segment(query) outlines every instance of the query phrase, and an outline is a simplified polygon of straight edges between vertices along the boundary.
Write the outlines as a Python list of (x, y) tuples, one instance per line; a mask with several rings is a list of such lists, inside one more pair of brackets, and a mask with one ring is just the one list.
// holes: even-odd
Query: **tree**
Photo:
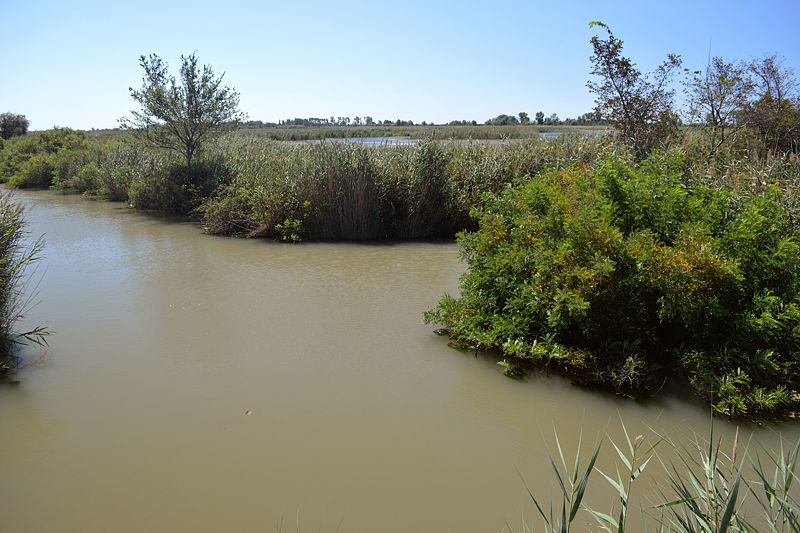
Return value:
[(246, 116), (238, 110), (239, 94), (231, 88), (222, 85), (223, 75), (216, 78), (210, 66), (199, 67), (195, 53), (188, 56), (181, 56), (180, 82), (168, 74), (168, 65), (158, 55), (140, 56), (140, 65), (145, 70), (141, 90), (129, 89), (132, 97), (142, 108), (138, 111), (131, 111), (131, 118), (124, 118), (120, 121), (123, 127), (136, 129), (149, 144), (178, 152), (185, 157), (188, 173), (191, 179), (193, 159), (206, 141), (213, 136), (232, 128)]
[(704, 71), (695, 71), (687, 82), (686, 90), (689, 103), (689, 121), (704, 123), (709, 129), (709, 154), (713, 155), (732, 133), (742, 127), (742, 122), (736, 119), (747, 106), (753, 92), (754, 85), (748, 74), (746, 65), (738, 63), (729, 63), (718, 57), (713, 57)]
[(596, 95), (596, 111), (600, 117), (616, 127), (620, 136), (632, 146), (637, 156), (645, 157), (652, 148), (665, 141), (677, 126), (677, 116), (673, 109), (674, 91), (668, 86), (674, 70), (680, 66), (681, 58), (673, 53), (650, 75), (643, 75), (631, 60), (622, 55), (622, 41), (614, 36), (609, 27), (601, 22), (595, 21), (590, 23), (590, 27), (603, 27), (609, 36), (604, 40), (595, 35), (590, 39), (593, 49), (591, 74), (599, 78), (599, 82), (589, 81), (586, 86)]
[(518, 114), (519, 118), (519, 122), (522, 124), (529, 124), (530, 120), (529, 116), (527, 112), (519, 112)]
[(488, 125), (508, 125), (517, 124), (518, 120), (516, 116), (513, 116), (505, 114), (502, 114), (492, 119), (487, 120), (485, 124)]
[(800, 100), (797, 93), (798, 84), (791, 69), (783, 67), (782, 60), (773, 55), (750, 63), (749, 68), (756, 87), (757, 99), (749, 104), (741, 114), (741, 121), (758, 132), (764, 137), (766, 148), (776, 151), (800, 152)]
[(754, 60), (749, 65), (749, 69), (751, 73), (755, 78), (762, 96), (771, 98), (776, 101), (787, 100), (791, 99), (795, 95), (798, 85), (791, 68), (787, 68), (783, 66), (783, 60), (774, 54), (765, 57), (760, 60)]
[(582, 114), (575, 119), (575, 123), (578, 125), (595, 125), (600, 124), (603, 122), (597, 114), (593, 111)]
[(0, 138), (7, 140), (15, 136), (20, 136), (26, 134), (30, 123), (24, 115), (16, 114), (9, 112), (0, 114)]
[(536, 122), (538, 125), (542, 125), (544, 122), (544, 114), (541, 110), (535, 114), (535, 118)]

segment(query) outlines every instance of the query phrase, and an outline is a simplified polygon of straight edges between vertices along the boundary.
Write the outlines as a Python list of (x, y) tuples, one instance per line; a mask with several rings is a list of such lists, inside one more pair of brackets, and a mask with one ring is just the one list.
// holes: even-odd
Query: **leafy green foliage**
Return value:
[(24, 115), (7, 112), (0, 114), (0, 139), (7, 140), (15, 136), (26, 135), (30, 122)]
[(660, 387), (668, 376), (681, 375), (720, 412), (743, 415), (790, 412), (797, 408), (800, 383), (800, 251), (798, 229), (778, 187), (770, 186), (745, 194), (730, 188), (694, 184), (688, 177), (686, 160), (679, 150), (633, 165), (612, 157), (597, 165), (547, 173), (491, 198), (474, 213), (480, 229), (459, 235), (461, 250), (471, 270), (462, 278), (460, 298), (444, 295), (437, 308), (426, 312), (426, 320), (446, 325), (455, 341), (478, 348), (500, 350), (507, 366), (554, 365), (575, 377), (579, 382), (606, 386), (628, 395), (642, 395)]
[(186, 214), (192, 212), (200, 203), (202, 199), (208, 197), (218, 185), (226, 180), (226, 169), (211, 160), (203, 159), (196, 161), (190, 174), (188, 168), (183, 164), (170, 157), (166, 157), (158, 161), (154, 161), (152, 166), (144, 172), (134, 174), (131, 178), (127, 201), (135, 208), (164, 212), (174, 214)]
[(15, 324), (24, 316), (27, 299), (23, 297), (26, 268), (38, 261), (43, 244), (41, 239), (36, 240), (26, 246), (26, 236), (22, 205), (15, 202), (8, 192), (0, 196), (0, 376), (14, 367), (15, 359), (13, 353), (15, 346), (31, 343), (45, 345), (48, 333), (46, 328), (38, 327), (28, 331), (15, 331)]
[(33, 156), (25, 161), (21, 166), (20, 172), (9, 181), (10, 186), (21, 188), (46, 188), (52, 185), (54, 176), (56, 172), (56, 165), (55, 156), (50, 153), (41, 153)]
[(208, 64), (200, 67), (195, 53), (182, 57), (178, 80), (169, 74), (168, 65), (158, 55), (140, 56), (140, 64), (145, 73), (140, 90), (130, 89), (131, 97), (140, 105), (140, 110), (131, 112), (131, 117), (120, 120), (123, 126), (134, 129), (149, 146), (174, 151), (185, 159), (188, 177), (193, 177), (193, 163), (195, 155), (211, 137), (233, 128), (245, 115), (238, 110), (239, 94), (232, 88), (222, 85), (224, 75), (217, 78)]
[(20, 187), (47, 188), (58, 182), (72, 179), (89, 160), (89, 142), (84, 132), (65, 128), (55, 128), (38, 133), (14, 138), (7, 142), (5, 148), (0, 154), (0, 179), (10, 180), (11, 186)]

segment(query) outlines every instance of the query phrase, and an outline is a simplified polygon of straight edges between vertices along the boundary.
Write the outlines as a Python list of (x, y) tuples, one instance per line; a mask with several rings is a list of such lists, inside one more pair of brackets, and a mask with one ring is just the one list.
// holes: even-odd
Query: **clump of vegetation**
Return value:
[(204, 225), (210, 233), (270, 236), (286, 239), (287, 222), (302, 224), (303, 239), (366, 240), (452, 237), (457, 230), (473, 226), (469, 213), (471, 207), (480, 203), (483, 194), (499, 192), (513, 183), (544, 170), (592, 160), (610, 148), (605, 138), (570, 136), (552, 140), (538, 139), (499, 145), (473, 144), (447, 144), (428, 141), (414, 145), (370, 147), (353, 143), (285, 144), (243, 135), (232, 135), (209, 147), (209, 153), (219, 154), (230, 174), (230, 183), (222, 187), (200, 207)]
[(458, 241), (470, 269), (461, 281), (461, 297), (444, 296), (436, 309), (426, 312), (426, 320), (447, 326), (454, 340), (477, 349), (499, 349), (505, 364), (513, 368), (535, 365), (561, 368), (582, 383), (605, 386), (631, 396), (642, 396), (660, 388), (668, 376), (681, 376), (719, 412), (734, 415), (782, 414), (795, 412), (800, 401), (800, 266), (798, 223), (786, 193), (774, 185), (735, 188), (697, 183), (690, 177), (683, 152), (675, 151), (633, 165), (612, 157), (592, 167), (580, 166), (545, 174), (492, 198), (473, 212), (480, 226), (476, 232), (460, 234)]
[(11, 198), (9, 193), (0, 196), (0, 377), (16, 367), (17, 360), (14, 355), (15, 348), (22, 344), (34, 343), (42, 345), (46, 343), (47, 329), (40, 327), (25, 331), (15, 331), (15, 324), (22, 318), (26, 308), (26, 300), (23, 295), (23, 291), (26, 268), (38, 261), (43, 244), (41, 238), (26, 246), (26, 235), (22, 207)]
[[(527, 489), (537, 514), (542, 521), (542, 532), (571, 531), (573, 526), (586, 526), (587, 518), (598, 531), (623, 532), (627, 530), (631, 511), (640, 511), (643, 531), (708, 533), (773, 531), (800, 531), (800, 503), (797, 498), (796, 470), (800, 449), (800, 441), (786, 449), (782, 441), (778, 450), (764, 450), (753, 452), (739, 443), (738, 430), (728, 450), (723, 449), (721, 439), (715, 437), (712, 423), (708, 440), (696, 437), (688, 444), (682, 444), (665, 435), (632, 435), (621, 422), (623, 440), (617, 441), (607, 438), (618, 459), (615, 472), (604, 472), (595, 466), (602, 445), (599, 441), (585, 465), (582, 460), (582, 438), (578, 443), (574, 463), (568, 464), (556, 433), (555, 437), (557, 453), (548, 456), (561, 494), (555, 512), (552, 503), (548, 506)], [(658, 491), (661, 501), (637, 509), (631, 503), (637, 492), (641, 476), (650, 465), (661, 464), (663, 480)], [(588, 484), (595, 473), (599, 474), (614, 492), (611, 509), (602, 511), (585, 504), (586, 495), (596, 490)], [(677, 457), (677, 462), (667, 462), (657, 449), (669, 448)], [(523, 525), (523, 531), (531, 531), (528, 525)]]
[(0, 139), (7, 140), (13, 137), (23, 135), (27, 133), (30, 122), (24, 115), (9, 112), (0, 113)]
[(62, 182), (67, 182), (75, 178), (83, 166), (90, 162), (91, 158), (90, 144), (85, 132), (75, 130), (68, 128), (54, 128), (38, 133), (14, 137), (6, 142), (0, 158), (0, 180), (9, 182), (13, 187), (24, 188), (47, 188)]

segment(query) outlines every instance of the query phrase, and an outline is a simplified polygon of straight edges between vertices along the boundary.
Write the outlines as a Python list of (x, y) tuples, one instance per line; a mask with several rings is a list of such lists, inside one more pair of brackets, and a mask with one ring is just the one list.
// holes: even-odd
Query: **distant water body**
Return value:
[[(322, 143), (356, 143), (372, 146), (391, 145), (404, 146), (417, 144), (420, 140), (409, 137), (351, 137), (347, 138), (337, 138), (317, 139), (299, 142)], [(592, 131), (568, 132), (553, 131), (539, 132), (538, 136), (544, 138), (556, 138), (566, 135), (576, 135), (589, 136), (602, 135), (606, 132), (594, 130)], [(484, 144), (493, 144), (525, 140), (522, 138), (516, 138), (514, 139), (467, 139), (445, 140), (441, 142), (454, 143), (463, 143), (476, 142)]]

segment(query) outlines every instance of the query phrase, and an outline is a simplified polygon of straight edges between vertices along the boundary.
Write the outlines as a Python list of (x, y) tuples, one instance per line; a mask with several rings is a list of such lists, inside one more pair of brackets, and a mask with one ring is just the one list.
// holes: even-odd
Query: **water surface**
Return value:
[[(274, 531), (282, 522), (284, 531), (341, 531), (501, 531), (507, 519), (518, 531), (523, 520), (536, 529), (539, 524), (517, 471), (539, 495), (555, 494), (545, 448), (557, 426), (565, 449), (574, 450), (580, 426), (589, 442), (606, 429), (618, 437), (620, 415), (632, 431), (707, 432), (708, 414), (702, 406), (671, 396), (643, 404), (580, 389), (554, 377), (533, 376), (524, 381), (509, 380), (491, 358), (457, 352), (421, 321), (421, 313), (445, 291), (456, 292), (462, 267), (454, 244), (420, 243), (391, 245), (291, 244), (205, 236), (192, 224), (155, 218), (116, 205), (46, 192), (18, 193), (25, 202), (32, 232), (48, 241), (39, 271), (38, 304), (29, 314), (30, 324), (47, 323), (55, 333), (44, 356), (18, 374), (19, 385), (0, 385), (0, 514), (3, 532)], [(752, 442), (775, 448), (779, 437), (798, 438), (798, 426), (789, 424), (756, 429)], [(596, 477), (593, 502), (606, 509), (611, 495)], [(728, 442), (735, 427), (721, 422), (715, 429)], [(32, 361), (40, 352), (27, 348), (24, 359)]]

